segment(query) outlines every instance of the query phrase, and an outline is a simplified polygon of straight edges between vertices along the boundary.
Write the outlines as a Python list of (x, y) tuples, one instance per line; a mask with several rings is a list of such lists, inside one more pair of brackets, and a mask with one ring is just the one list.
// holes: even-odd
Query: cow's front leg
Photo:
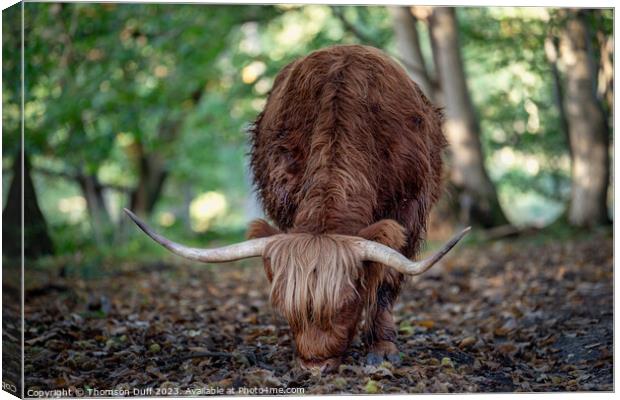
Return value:
[[(400, 356), (396, 344), (396, 329), (392, 315), (393, 305), (399, 293), (401, 284), (404, 277), (401, 273), (380, 264), (368, 263), (364, 269), (366, 273), (365, 280), (367, 291), (366, 323), (363, 334), (363, 338), (368, 350), (367, 363), (372, 364), (379, 364), (385, 359), (391, 362), (396, 363), (400, 361)], [(375, 241), (398, 250), (405, 246), (405, 229), (394, 220), (382, 220), (358, 232), (359, 236), (369, 240)]]
[(370, 309), (363, 337), (367, 347), (368, 351), (366, 362), (371, 365), (377, 365), (386, 360), (394, 364), (400, 363), (400, 353), (396, 345), (397, 332), (392, 313), (392, 308), (400, 290), (400, 285), (403, 278), (401, 274), (390, 271), (390, 279), (381, 283), (377, 288), (376, 307)]

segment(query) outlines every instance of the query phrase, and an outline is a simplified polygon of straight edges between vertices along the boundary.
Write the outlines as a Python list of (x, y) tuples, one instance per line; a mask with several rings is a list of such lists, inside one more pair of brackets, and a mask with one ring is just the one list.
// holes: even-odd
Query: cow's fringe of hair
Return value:
[(272, 304), (289, 322), (293, 330), (301, 330), (312, 324), (326, 330), (331, 328), (335, 318), (334, 314), (345, 301), (360, 300), (360, 294), (356, 289), (356, 283), (362, 276), (362, 262), (346, 238), (329, 235), (300, 234), (274, 240), (265, 251), (271, 266), (273, 277), (270, 299)]

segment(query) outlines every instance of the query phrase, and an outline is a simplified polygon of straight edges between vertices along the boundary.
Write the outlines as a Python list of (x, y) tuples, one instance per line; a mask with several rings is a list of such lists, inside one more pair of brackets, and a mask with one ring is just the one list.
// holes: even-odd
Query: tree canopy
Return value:
[[(380, 47), (403, 63), (395, 43), (393, 22), (386, 7), (369, 7), (304, 5), (255, 6), (25, 3), (25, 147), (32, 160), (35, 187), (44, 214), (56, 236), (67, 229), (98, 235), (109, 242), (115, 235), (97, 226), (118, 225), (122, 206), (129, 206), (156, 221), (162, 228), (240, 230), (255, 211), (247, 168), (247, 129), (261, 109), (277, 72), (287, 63), (318, 48), (342, 43), (362, 43)], [(557, 36), (566, 17), (558, 10), (546, 8), (459, 8), (457, 14), (461, 51), (469, 89), (480, 125), (480, 137), (485, 165), (509, 221), (516, 225), (550, 223), (565, 210), (570, 194), (570, 150), (557, 99), (546, 40)], [(15, 7), (4, 12), (4, 122), (3, 170), (8, 177), (19, 144), (20, 92), (19, 45), (20, 26)], [(601, 62), (606, 38), (612, 34), (612, 11), (602, 10), (587, 14), (595, 62)], [(418, 17), (421, 48), (432, 79), (437, 79), (431, 42)], [(611, 106), (603, 94), (602, 103), (607, 113)], [(10, 180), (4, 179), (5, 194)]]

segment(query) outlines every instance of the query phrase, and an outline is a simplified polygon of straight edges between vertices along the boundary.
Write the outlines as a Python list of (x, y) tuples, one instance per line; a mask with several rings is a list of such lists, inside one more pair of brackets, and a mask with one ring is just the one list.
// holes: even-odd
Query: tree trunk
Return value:
[(138, 216), (147, 217), (152, 213), (159, 198), (162, 192), (165, 181), (169, 173), (164, 168), (162, 163), (157, 155), (151, 155), (140, 159), (140, 168), (139, 181), (137, 186), (131, 195), (130, 207)]
[[(169, 174), (167, 169), (165, 156), (157, 152), (148, 153), (140, 141), (136, 141), (133, 149), (136, 156), (136, 160), (139, 172), (139, 181), (137, 186), (131, 195), (130, 202), (132, 210), (138, 215), (144, 217), (148, 217), (154, 209), (157, 201), (162, 193), (164, 184)], [(166, 145), (171, 145), (177, 138), (180, 132), (183, 122), (183, 117), (171, 120), (165, 120), (160, 123), (158, 129), (158, 136), (162, 143)], [(200, 100), (204, 92), (201, 86), (190, 95), (190, 100), (193, 105), (197, 104)]]
[(152, 212), (159, 197), (162, 191), (164, 183), (168, 175), (164, 165), (165, 161), (157, 154), (151, 154), (149, 155), (141, 154), (139, 161), (139, 181), (137, 186), (131, 196), (131, 209), (138, 215), (145, 217), (149, 216)]
[(609, 133), (601, 105), (595, 95), (593, 77), (591, 54), (588, 53), (588, 39), (587, 30), (583, 19), (578, 17), (576, 12), (572, 11), (567, 14), (567, 21), (561, 36), (560, 49), (566, 77), (566, 88), (564, 102), (569, 127), (570, 145), (572, 152), (572, 164), (571, 168), (572, 182), (571, 196), (568, 213), (568, 220), (571, 225), (583, 227), (609, 223), (607, 208), (607, 192), (609, 181)]
[[(24, 241), (24, 258), (29, 259), (34, 259), (44, 255), (51, 255), (54, 251), (53, 244), (47, 230), (47, 224), (38, 204), (37, 196), (31, 176), (30, 161), (24, 152), (24, 158), (23, 181), (22, 177), (22, 156), (21, 151), (14, 157), (13, 168), (13, 175), (2, 217), (3, 221), (2, 227), (3, 235), (3, 255), (16, 258), (21, 257), (22, 233)], [(22, 205), (23, 207), (23, 226), (22, 223)], [(22, 184), (23, 186), (23, 203), (22, 200)]]
[(614, 97), (613, 85), (614, 87), (613, 58), (614, 40), (613, 36), (607, 36), (602, 32), (598, 32), (597, 37), (600, 44), (600, 56), (601, 62), (598, 80), (598, 93), (599, 97), (604, 99), (607, 103), (608, 114), (612, 114), (612, 118), (609, 118), (610, 123), (613, 123)]
[(563, 134), (566, 139), (566, 143), (568, 147), (570, 156), (572, 161), (572, 151), (569, 144), (570, 142), (569, 131), (565, 108), (564, 107), (563, 100), (564, 96), (560, 73), (558, 68), (559, 58), (559, 52), (557, 38), (550, 34), (546, 37), (544, 46), (546, 57), (550, 67), (553, 80), (554, 96), (554, 100), (559, 113), (560, 125)]
[(421, 50), (419, 37), (417, 29), (417, 21), (411, 12), (410, 7), (398, 6), (391, 6), (389, 10), (393, 19), (396, 42), (399, 53), (412, 80), (418, 84), (420, 88), (428, 98), (432, 100), (435, 98), (433, 84), (428, 73)]
[(96, 242), (100, 245), (104, 243), (105, 230), (112, 225), (110, 216), (104, 201), (103, 192), (103, 188), (95, 175), (79, 175), (76, 179), (80, 187), (87, 204), (87, 208), (89, 213), (91, 226)]
[(445, 122), (444, 129), (450, 145), (450, 158), (451, 168), (450, 181), (458, 193), (456, 200), (462, 213), (461, 222), (489, 227), (507, 224), (507, 220), (500, 206), (495, 188), (488, 176), (484, 166), (484, 159), (481, 146), (479, 125), (468, 90), (459, 45), (457, 21), (454, 8), (440, 7), (434, 9), (429, 21), (429, 27), (433, 43), (434, 56), (445, 107)]
[(589, 32), (589, 39), (592, 44), (590, 48), (597, 48), (600, 62), (592, 68), (596, 74), (596, 80), (597, 84), (596, 93), (596, 97), (602, 106), (607, 125), (610, 132), (613, 132), (613, 106), (614, 102), (613, 93), (613, 80), (614, 76), (613, 57), (614, 54), (613, 33), (609, 34), (602, 28), (603, 20), (602, 10), (598, 9), (587, 11), (594, 14), (594, 25), (598, 25), (599, 29), (594, 31)]

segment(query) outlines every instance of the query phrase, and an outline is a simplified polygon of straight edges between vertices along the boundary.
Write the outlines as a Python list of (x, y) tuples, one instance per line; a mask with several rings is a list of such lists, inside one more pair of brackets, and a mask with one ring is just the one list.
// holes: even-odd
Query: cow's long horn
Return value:
[(174, 242), (156, 233), (133, 213), (129, 210), (125, 208), (124, 210), (128, 215), (138, 226), (144, 232), (155, 241), (173, 253), (191, 260), (210, 263), (227, 262), (253, 257), (261, 257), (266, 246), (273, 238), (264, 238), (248, 240), (243, 242), (220, 248), (207, 249), (191, 248)]
[(449, 241), (437, 252), (428, 258), (415, 262), (407, 258), (397, 251), (389, 247), (373, 241), (360, 239), (356, 242), (360, 249), (363, 260), (377, 262), (393, 268), (404, 274), (411, 275), (418, 275), (423, 273), (429, 269), (455, 246), (472, 228), (467, 226), (463, 231), (456, 235)]

